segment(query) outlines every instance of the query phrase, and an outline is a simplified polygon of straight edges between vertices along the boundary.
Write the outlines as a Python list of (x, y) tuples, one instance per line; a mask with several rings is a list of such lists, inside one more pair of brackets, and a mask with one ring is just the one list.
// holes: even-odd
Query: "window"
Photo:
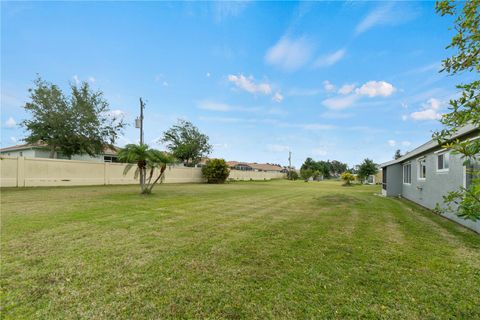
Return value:
[(418, 179), (421, 180), (425, 180), (426, 178), (426, 162), (425, 158), (423, 158), (418, 160)]
[(411, 184), (411, 165), (410, 163), (403, 165), (403, 183), (406, 184)]
[(19, 154), (20, 158), (21, 157), (23, 156), (23, 152), (20, 151)]
[(449, 167), (449, 153), (446, 152), (444, 153), (437, 154), (437, 171), (441, 172), (448, 171)]
[(118, 162), (118, 158), (115, 156), (104, 156), (104, 162)]

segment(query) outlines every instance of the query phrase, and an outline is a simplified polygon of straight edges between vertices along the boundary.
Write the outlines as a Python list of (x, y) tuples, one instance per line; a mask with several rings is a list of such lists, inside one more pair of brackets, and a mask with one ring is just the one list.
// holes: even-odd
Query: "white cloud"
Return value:
[(261, 83), (256, 83), (253, 76), (246, 77), (242, 74), (238, 75), (228, 75), (228, 81), (234, 83), (236, 87), (253, 94), (257, 94), (258, 93), (266, 95), (272, 95), (272, 100), (277, 102), (281, 102), (284, 98), (282, 94), (277, 90), (274, 94), (272, 87), (269, 83), (265, 82)]
[(280, 153), (285, 152), (286, 152), (290, 151), (290, 147), (285, 145), (269, 144), (267, 146), (267, 151), (272, 152)]
[(391, 26), (400, 24), (410, 20), (414, 18), (418, 15), (418, 10), (414, 10), (409, 8), (405, 5), (395, 7), (395, 2), (388, 2), (377, 7), (373, 10), (359, 22), (355, 29), (355, 34), (360, 34), (376, 26), (385, 25), (389, 25)]
[(212, 3), (214, 15), (216, 22), (221, 22), (226, 19), (230, 17), (235, 17), (240, 15), (244, 11), (248, 4), (248, 1), (216, 1)]
[(438, 112), (442, 104), (439, 100), (434, 98), (430, 98), (427, 102), (422, 104), (422, 109), (419, 111), (414, 112), (410, 114), (410, 117), (414, 120), (437, 120), (441, 119), (442, 115)]
[(260, 107), (249, 107), (237, 106), (225, 103), (208, 100), (197, 101), (197, 108), (204, 110), (223, 112), (233, 112), (231, 111), (240, 112), (250, 113), (269, 114), (284, 114), (285, 112), (281, 110), (273, 108), (267, 109)]
[(166, 87), (170, 85), (169, 84), (164, 75), (162, 74), (158, 74), (156, 75), (155, 76), (155, 82), (157, 82), (161, 83), (161, 85)]
[(402, 115), (401, 117), (403, 121), (406, 121), (408, 119), (408, 115)]
[(411, 114), (411, 118), (415, 120), (437, 120), (441, 119), (441, 114), (440, 114), (435, 111), (431, 109), (428, 109), (426, 110), (414, 112)]
[(77, 85), (79, 85), (81, 81), (80, 80), (78, 76), (76, 74), (75, 76), (74, 74), (73, 79)]
[(276, 92), (272, 97), (272, 101), (273, 100), (280, 103), (281, 102), (282, 102), (284, 98), (282, 94), (280, 92)]
[(209, 72), (207, 72), (206, 75), (206, 77), (211, 77), (211, 73)]
[(332, 92), (336, 90), (335, 84), (334, 86), (330, 81), (326, 80), (323, 83), (323, 87), (326, 92)]
[(229, 104), (215, 102), (211, 101), (200, 101), (198, 104), (198, 108), (206, 110), (217, 111), (225, 112), (230, 111), (233, 109), (232, 106), (228, 105)]
[(96, 82), (96, 78), (92, 76), (91, 75), (88, 79), (89, 82), (94, 83)]
[(118, 109), (114, 109), (116, 110), (110, 110), (108, 113), (109, 116), (117, 119), (125, 117), (126, 113), (125, 111)]
[(329, 109), (338, 110), (347, 108), (351, 106), (358, 100), (358, 96), (356, 95), (349, 95), (347, 96), (329, 98), (322, 101), (322, 104)]
[(265, 61), (269, 64), (277, 66), (286, 71), (293, 71), (300, 68), (310, 61), (312, 54), (312, 46), (305, 38), (291, 39), (283, 36), (275, 45), (268, 50), (265, 56)]
[(6, 121), (5, 124), (6, 128), (14, 128), (17, 124), (17, 123), (13, 117), (9, 117)]
[(387, 97), (394, 93), (396, 89), (393, 85), (387, 82), (383, 81), (369, 81), (361, 86), (361, 87), (356, 89), (355, 92), (359, 95), (366, 95), (370, 97), (381, 96)]
[(248, 78), (241, 74), (239, 75), (229, 75), (227, 80), (233, 83), (239, 88), (243, 90), (254, 94), (259, 93), (267, 95), (269, 95), (272, 93), (272, 89), (269, 83), (260, 83), (256, 84), (253, 77), (252, 76), (248, 77)]
[(345, 55), (346, 54), (346, 50), (344, 49), (340, 49), (330, 54), (320, 57), (315, 61), (314, 66), (317, 67), (325, 67), (330, 66), (336, 63), (342, 59)]
[(411, 146), (411, 142), (409, 141), (403, 141), (402, 140), (401, 145), (407, 147)]
[(388, 140), (387, 142), (389, 146), (393, 147), (396, 146), (396, 141), (394, 140)]
[(350, 94), (355, 88), (355, 84), (344, 84), (338, 91), (338, 93), (343, 95)]
[(10, 141), (15, 144), (18, 142), (18, 138), (12, 136), (11, 138), (10, 136)]

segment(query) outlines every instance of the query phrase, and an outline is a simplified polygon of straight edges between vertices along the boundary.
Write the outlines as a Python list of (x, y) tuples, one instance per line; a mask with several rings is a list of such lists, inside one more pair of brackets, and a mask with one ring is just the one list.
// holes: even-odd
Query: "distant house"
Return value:
[(378, 167), (378, 171), (377, 174), (368, 176), (368, 177), (365, 181), (366, 184), (380, 184), (382, 181), (383, 176), (382, 169), (380, 166), (376, 166)]
[(264, 172), (281, 173), (286, 173), (288, 170), (278, 164), (274, 164), (266, 163), (263, 164), (259, 163), (252, 163), (233, 161), (228, 161), (227, 164), (230, 168), (235, 170), (250, 171)]
[[(45, 158), (50, 158), (51, 152), (46, 143), (40, 142), (35, 143), (17, 145), (0, 149), (0, 155), (16, 157)], [(87, 154), (74, 155), (70, 158), (67, 157), (60, 152), (56, 151), (55, 150), (53, 158), (60, 159), (65, 159), (86, 161), (107, 162), (117, 162), (117, 154), (118, 148), (105, 148), (102, 154), (92, 157)]]
[[(472, 169), (476, 169), (480, 168), (480, 164), (474, 164), (469, 169), (463, 164), (464, 160), (460, 155), (452, 153), (447, 149), (441, 148), (435, 140), (431, 140), (408, 153), (398, 159), (381, 164), (383, 177), (382, 186), (382, 194), (386, 196), (400, 196), (417, 203), (429, 209), (433, 209), (438, 205), (443, 206), (443, 196), (449, 192), (457, 190), (460, 186), (467, 187), (470, 185), (472, 178)], [(468, 139), (476, 139), (480, 138), (480, 128), (472, 126), (467, 126), (458, 130), (452, 138), (463, 140)], [(444, 214), (446, 217), (480, 233), (480, 221), (475, 222), (460, 218), (452, 212)]]

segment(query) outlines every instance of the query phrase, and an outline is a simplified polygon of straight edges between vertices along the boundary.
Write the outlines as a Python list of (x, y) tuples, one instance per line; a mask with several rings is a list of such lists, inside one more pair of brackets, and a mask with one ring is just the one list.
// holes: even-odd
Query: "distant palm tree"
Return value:
[[(128, 144), (118, 152), (118, 158), (120, 162), (126, 162), (127, 164), (124, 171), (124, 175), (127, 174), (136, 164), (136, 168), (134, 176), (135, 180), (140, 177), (141, 194), (150, 194), (155, 184), (159, 181), (163, 181), (164, 177), (164, 173), (168, 164), (174, 164), (174, 158), (162, 151), (149, 148), (149, 146), (145, 144)], [(158, 172), (158, 176), (155, 177), (155, 172)]]

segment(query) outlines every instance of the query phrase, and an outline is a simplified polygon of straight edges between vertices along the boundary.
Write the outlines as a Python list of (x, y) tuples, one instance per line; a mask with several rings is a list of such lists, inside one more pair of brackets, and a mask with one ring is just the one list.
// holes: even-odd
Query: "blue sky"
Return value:
[(319, 160), (336, 159), (353, 165), (368, 157), (379, 163), (391, 159), (396, 149), (410, 150), (429, 139), (433, 130), (440, 128), (438, 117), (447, 111), (448, 100), (456, 95), (455, 84), (468, 80), (469, 74), (453, 77), (438, 73), (441, 61), (452, 53), (445, 50), (452, 36), (451, 19), (435, 15), (434, 2), (212, 2), (192, 3), (124, 2), (1, 2), (1, 147), (20, 142), (25, 133), (18, 125), (27, 115), (22, 108), (36, 73), (67, 90), (69, 82), (89, 81), (93, 87), (102, 90), (115, 113), (122, 114), (130, 125), (117, 144), (122, 145), (138, 140), (138, 131), (132, 124), (138, 112), (138, 97), (147, 100), (145, 127), (146, 142), (157, 148), (164, 148), (157, 140), (179, 117), (191, 121), (209, 135), (214, 148), (212, 156), (238, 161), (287, 163), (288, 151), (293, 151), (293, 163), (298, 166), (309, 156)]

